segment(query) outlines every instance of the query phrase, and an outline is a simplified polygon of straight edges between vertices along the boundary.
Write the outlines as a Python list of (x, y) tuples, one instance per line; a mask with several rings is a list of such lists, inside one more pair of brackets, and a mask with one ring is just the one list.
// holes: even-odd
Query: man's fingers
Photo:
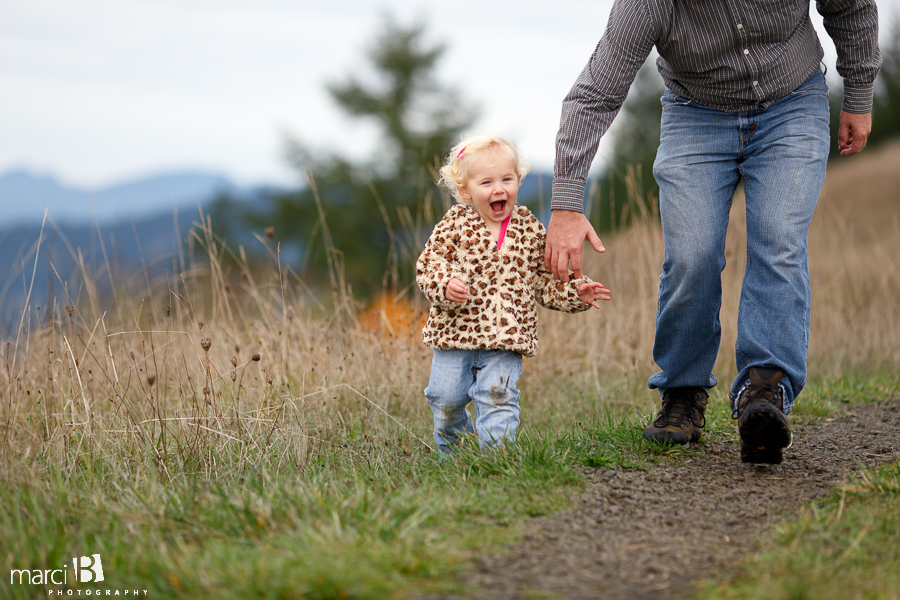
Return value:
[(592, 227), (588, 234), (588, 240), (592, 247), (596, 252), (601, 253), (605, 252), (605, 248), (601, 240), (597, 235)]
[[(580, 279), (583, 277), (582, 268), (582, 259), (580, 251), (575, 251), (570, 255), (570, 259), (573, 272), (574, 279)], [(566, 279), (561, 280), (564, 282), (568, 281), (568, 269), (565, 270)]]
[[(554, 278), (564, 283), (569, 282), (568, 267), (570, 256), (564, 251), (557, 253), (554, 261), (552, 275), (553, 273)], [(574, 263), (574, 257), (571, 257), (571, 259)]]
[(548, 259), (546, 261), (545, 268), (550, 271), (553, 276), (558, 279), (558, 274), (557, 263), (559, 259), (559, 253), (555, 250), (550, 250)]
[(849, 127), (843, 122), (839, 128), (838, 135), (838, 145), (840, 149), (846, 149), (849, 136)]
[(855, 114), (842, 111), (840, 115), (840, 124), (838, 134), (838, 147), (842, 156), (848, 156), (856, 154), (860, 152), (865, 148), (867, 140), (872, 129), (871, 113)]

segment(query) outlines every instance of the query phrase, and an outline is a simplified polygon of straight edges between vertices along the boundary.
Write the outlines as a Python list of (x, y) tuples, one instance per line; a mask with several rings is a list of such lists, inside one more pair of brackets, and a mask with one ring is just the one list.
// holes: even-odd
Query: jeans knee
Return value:
[(717, 248), (709, 247), (705, 248), (699, 244), (695, 244), (676, 250), (667, 250), (663, 270), (666, 277), (671, 277), (682, 283), (694, 286), (704, 286), (710, 281), (717, 280), (725, 265), (724, 253)]

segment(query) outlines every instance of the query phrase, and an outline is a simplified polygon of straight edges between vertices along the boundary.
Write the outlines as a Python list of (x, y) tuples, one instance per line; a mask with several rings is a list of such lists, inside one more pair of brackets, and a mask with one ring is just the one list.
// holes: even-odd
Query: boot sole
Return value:
[(766, 448), (759, 448), (751, 446), (742, 441), (741, 444), (741, 459), (743, 463), (760, 464), (781, 464), (783, 461), (783, 448), (777, 448), (772, 449)]
[(703, 433), (696, 435), (689, 438), (686, 433), (674, 432), (663, 429), (652, 429), (648, 428), (643, 431), (643, 438), (649, 441), (654, 441), (668, 445), (684, 445), (699, 440)]
[(765, 464), (780, 464), (783, 459), (783, 449), (789, 446), (791, 442), (791, 435), (789, 426), (786, 416), (773, 405), (765, 402), (755, 402), (748, 405), (739, 421), (739, 433), (741, 440), (741, 460), (746, 463)]

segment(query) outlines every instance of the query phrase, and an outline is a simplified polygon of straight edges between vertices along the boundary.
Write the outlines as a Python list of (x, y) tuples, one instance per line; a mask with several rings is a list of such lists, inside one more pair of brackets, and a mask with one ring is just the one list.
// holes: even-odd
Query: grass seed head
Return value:
[(147, 381), (150, 387), (151, 385), (151, 388), (154, 384), (156, 380), (156, 376), (151, 374), (151, 375), (148, 376)]
[(259, 353), (255, 353), (251, 358), (251, 360), (255, 362), (259, 362), (261, 359), (261, 357)]
[(208, 352), (210, 350), (211, 346), (211, 339), (207, 337), (200, 340), (200, 344), (204, 351)]

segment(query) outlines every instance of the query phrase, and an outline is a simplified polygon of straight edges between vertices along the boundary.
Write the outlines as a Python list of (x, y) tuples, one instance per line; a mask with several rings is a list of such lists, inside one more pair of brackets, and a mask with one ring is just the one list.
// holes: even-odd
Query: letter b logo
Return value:
[(83, 583), (90, 582), (100, 582), (104, 580), (104, 576), (103, 572), (101, 559), (99, 554), (94, 554), (91, 556), (83, 556), (78, 559), (73, 559), (79, 581)]

